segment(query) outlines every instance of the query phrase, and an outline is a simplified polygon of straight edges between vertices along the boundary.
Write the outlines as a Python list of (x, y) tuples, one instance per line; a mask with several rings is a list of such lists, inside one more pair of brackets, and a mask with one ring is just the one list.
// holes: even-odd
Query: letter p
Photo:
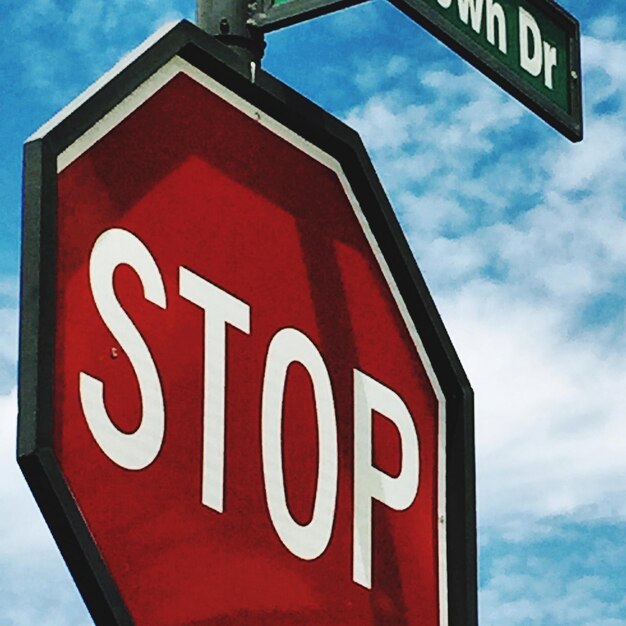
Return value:
[[(405, 403), (395, 392), (360, 371), (354, 370), (354, 508), (353, 531), (353, 581), (370, 590), (372, 586), (372, 501), (376, 500), (397, 511), (405, 510), (411, 506), (417, 494), (419, 479), (419, 447), (417, 434), (413, 420)], [(373, 466), (373, 411), (377, 411), (393, 422), (400, 436), (402, 465), (398, 476), (393, 477)]]

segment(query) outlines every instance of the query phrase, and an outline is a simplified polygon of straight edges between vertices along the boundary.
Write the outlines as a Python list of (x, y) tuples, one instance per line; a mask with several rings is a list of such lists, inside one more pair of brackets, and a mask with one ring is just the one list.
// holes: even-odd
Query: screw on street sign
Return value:
[(100, 625), (177, 626), (204, 624), (472, 626), (476, 624), (476, 568), (472, 391), (405, 240), (358, 136), (354, 131), (261, 70), (251, 82), (249, 64), (185, 20), (160, 32), (33, 136), (26, 143), (20, 361), (19, 462), (95, 622)]
[[(583, 135), (581, 92), (580, 45), (579, 25), (576, 19), (551, 0), (389, 0), (412, 19), (419, 23), (571, 140), (580, 141)], [(355, 3), (319, 0), (283, 0), (270, 7), (261, 15), (253, 16), (252, 22), (262, 29), (268, 31)]]

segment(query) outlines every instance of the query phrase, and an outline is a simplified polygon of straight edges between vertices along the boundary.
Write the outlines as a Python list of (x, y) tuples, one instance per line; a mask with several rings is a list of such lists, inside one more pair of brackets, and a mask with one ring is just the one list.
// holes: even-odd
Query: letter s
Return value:
[(128, 434), (121, 431), (112, 423), (104, 403), (104, 383), (81, 370), (79, 377), (80, 400), (88, 426), (94, 438), (104, 453), (119, 466), (131, 470), (141, 470), (154, 461), (162, 446), (165, 425), (163, 393), (158, 373), (152, 356), (143, 338), (120, 304), (115, 293), (113, 279), (115, 270), (119, 265), (127, 264), (136, 272), (143, 286), (145, 298), (163, 309), (167, 306), (164, 284), (155, 260), (141, 240), (129, 232), (119, 228), (112, 228), (102, 233), (95, 242), (90, 256), (89, 275), (94, 302), (103, 321), (128, 356), (137, 377), (141, 397), (142, 409), (141, 424), (135, 432)]

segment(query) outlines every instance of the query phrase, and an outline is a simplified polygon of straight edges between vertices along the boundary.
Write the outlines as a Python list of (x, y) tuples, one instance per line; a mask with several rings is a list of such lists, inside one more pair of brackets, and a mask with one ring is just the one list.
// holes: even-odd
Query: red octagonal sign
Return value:
[(33, 137), (26, 146), (26, 168), (19, 453), (21, 465), (96, 623), (147, 626), (253, 624), (467, 626), (475, 621), (475, 542), (471, 391), (404, 240), (356, 134), (263, 72), (251, 78), (238, 60), (193, 25), (183, 22), (162, 32)]

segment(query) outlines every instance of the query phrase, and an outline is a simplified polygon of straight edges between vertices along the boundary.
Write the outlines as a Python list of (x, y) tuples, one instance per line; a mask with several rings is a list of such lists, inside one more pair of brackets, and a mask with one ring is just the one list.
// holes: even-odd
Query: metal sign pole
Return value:
[(250, 5), (249, 0), (196, 0), (197, 13), (196, 18), (198, 26), (230, 47), (249, 62), (259, 65), (263, 56), (265, 48), (264, 36), (261, 30), (249, 25), (250, 15)]

